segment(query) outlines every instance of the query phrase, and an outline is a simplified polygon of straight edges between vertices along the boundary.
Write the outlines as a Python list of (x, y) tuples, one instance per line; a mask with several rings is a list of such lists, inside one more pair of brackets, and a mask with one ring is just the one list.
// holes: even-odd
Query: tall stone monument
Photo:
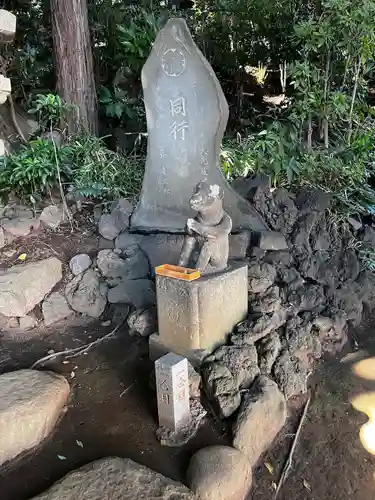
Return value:
[(148, 154), (140, 201), (131, 219), (131, 229), (148, 232), (159, 231), (176, 233), (184, 232), (186, 220), (192, 217), (194, 213), (189, 205), (189, 200), (196, 185), (201, 181), (220, 186), (224, 192), (225, 210), (233, 220), (233, 231), (250, 228), (257, 231), (267, 230), (267, 225), (255, 209), (229, 186), (220, 168), (219, 161), (220, 147), (228, 118), (228, 106), (218, 80), (208, 62), (195, 44), (183, 19), (170, 19), (157, 36), (150, 55), (142, 71), (142, 81), (147, 118), (148, 138)]

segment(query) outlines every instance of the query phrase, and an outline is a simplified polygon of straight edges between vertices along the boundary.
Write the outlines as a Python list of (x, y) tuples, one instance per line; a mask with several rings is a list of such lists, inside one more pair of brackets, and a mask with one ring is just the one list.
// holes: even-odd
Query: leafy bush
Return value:
[(26, 145), (21, 146), (18, 152), (0, 158), (0, 194), (4, 197), (11, 192), (13, 192), (25, 200), (34, 203), (42, 197), (47, 195), (52, 188), (58, 184), (58, 177), (57, 162), (58, 162), (62, 179), (66, 180), (70, 179), (72, 173), (69, 165), (70, 151), (66, 148), (55, 149), (54, 144), (50, 141), (41, 139), (37, 139), (30, 142)]
[(36, 115), (41, 128), (48, 131), (59, 126), (64, 125), (64, 121), (72, 108), (65, 103), (57, 94), (38, 94), (32, 102), (32, 108), (27, 112)]

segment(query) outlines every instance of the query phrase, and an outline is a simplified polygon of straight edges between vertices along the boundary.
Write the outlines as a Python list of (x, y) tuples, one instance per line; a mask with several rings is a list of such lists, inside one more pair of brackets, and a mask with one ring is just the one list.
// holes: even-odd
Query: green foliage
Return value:
[(67, 115), (71, 110), (71, 106), (68, 106), (58, 95), (52, 94), (38, 94), (32, 104), (33, 107), (27, 112), (36, 115), (40, 126), (46, 130), (60, 126), (64, 121)]
[(116, 199), (123, 196), (135, 196), (139, 193), (144, 173), (143, 158), (139, 158), (134, 154), (127, 156), (122, 156), (106, 148), (100, 139), (90, 136), (79, 137), (73, 138), (69, 145), (71, 155), (70, 159), (72, 166), (72, 184), (70, 190), (77, 194), (87, 197)]
[(61, 175), (64, 180), (70, 179), (71, 171), (69, 167), (69, 161), (70, 151), (66, 148), (61, 148), (56, 151), (52, 142), (47, 140), (38, 139), (32, 141), (26, 145), (21, 146), (19, 151), (8, 156), (0, 158), (0, 194), (4, 197), (11, 192), (13, 192), (25, 200), (33, 203), (49, 193), (49, 192), (58, 182), (57, 160), (59, 162)]

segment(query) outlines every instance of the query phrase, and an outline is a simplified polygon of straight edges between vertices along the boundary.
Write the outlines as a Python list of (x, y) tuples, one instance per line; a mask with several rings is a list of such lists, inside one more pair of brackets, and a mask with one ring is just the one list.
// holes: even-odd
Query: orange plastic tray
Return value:
[(188, 281), (192, 281), (198, 279), (200, 276), (200, 271), (196, 269), (192, 269), (173, 265), (165, 264), (159, 266), (155, 268), (156, 275), (166, 276), (177, 279)]

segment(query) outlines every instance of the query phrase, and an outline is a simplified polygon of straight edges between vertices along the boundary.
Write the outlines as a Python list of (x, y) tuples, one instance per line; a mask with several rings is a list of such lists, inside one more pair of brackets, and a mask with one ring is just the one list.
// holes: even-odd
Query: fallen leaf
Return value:
[(25, 253), (23, 253), (19, 255), (18, 260), (23, 261), (25, 261), (27, 256), (27, 254)]
[(106, 327), (110, 325), (111, 325), (111, 320), (106, 320), (108, 321), (105, 321), (101, 323), (101, 326)]
[(83, 448), (83, 443), (81, 441), (77, 440), (76, 441), (77, 445), (82, 448)]
[(271, 463), (269, 462), (265, 462), (264, 464), (267, 469), (272, 476), (274, 472), (274, 469)]
[(58, 459), (61, 460), (66, 460), (67, 458), (65, 456), (61, 455), (57, 455)]
[(273, 481), (271, 487), (272, 485), (272, 490), (273, 488), (276, 492), (277, 488), (277, 484), (274, 482)]
[(70, 375), (70, 376), (72, 379), (75, 378), (75, 373), (73, 370)]
[(67, 364), (71, 363), (67, 360), (65, 360), (61, 362), (63, 363), (61, 364)]
[(311, 486), (306, 479), (303, 479), (303, 483), (304, 487), (310, 491), (310, 492), (312, 491)]

